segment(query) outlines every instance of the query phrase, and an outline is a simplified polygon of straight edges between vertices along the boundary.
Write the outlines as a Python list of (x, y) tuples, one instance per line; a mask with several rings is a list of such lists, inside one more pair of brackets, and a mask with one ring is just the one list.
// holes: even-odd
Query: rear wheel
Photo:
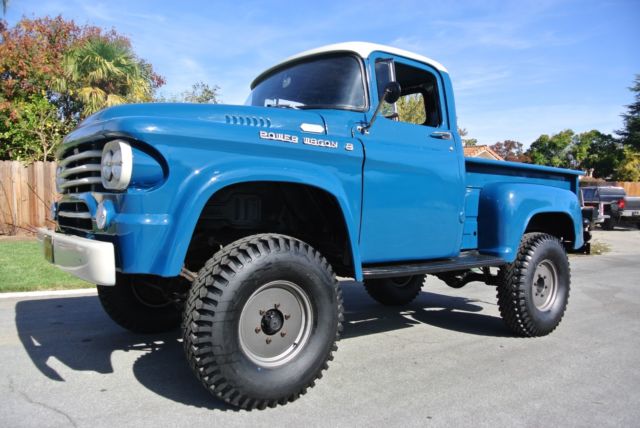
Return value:
[(115, 286), (97, 286), (99, 299), (105, 311), (111, 319), (124, 328), (136, 333), (157, 333), (167, 331), (179, 327), (181, 320), (181, 307), (173, 297), (172, 293), (186, 290), (186, 285), (181, 278), (162, 278), (143, 275), (135, 275), (117, 274)]
[(497, 297), (501, 315), (506, 324), (514, 333), (524, 336), (546, 336), (558, 326), (564, 314), (568, 302), (570, 286), (570, 270), (566, 252), (558, 239), (550, 235), (542, 233), (530, 233), (523, 236), (515, 261), (501, 268)]
[(602, 224), (602, 228), (605, 230), (613, 230), (615, 226), (615, 222), (614, 222), (613, 218), (609, 217), (610, 218), (606, 218)]
[(404, 305), (413, 301), (419, 294), (425, 280), (425, 275), (414, 275), (414, 276), (391, 278), (373, 279), (364, 281), (364, 285), (369, 295), (374, 299), (380, 303), (391, 306)]

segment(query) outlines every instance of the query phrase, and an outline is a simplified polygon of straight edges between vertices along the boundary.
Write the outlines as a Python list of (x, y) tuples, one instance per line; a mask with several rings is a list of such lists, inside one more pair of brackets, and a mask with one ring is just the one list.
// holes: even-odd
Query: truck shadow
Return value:
[[(25, 300), (16, 304), (15, 322), (19, 338), (26, 352), (37, 369), (45, 376), (53, 381), (64, 382), (68, 369), (75, 371), (91, 371), (103, 374), (113, 374), (112, 355), (117, 352), (134, 352), (141, 355), (134, 362), (132, 371), (137, 381), (153, 392), (179, 403), (208, 409), (231, 410), (235, 409), (216, 399), (207, 392), (194, 377), (183, 355), (182, 345), (179, 330), (151, 336), (133, 334), (118, 327), (104, 313), (96, 296)], [(343, 336), (345, 340), (355, 337), (406, 328), (419, 324), (425, 324), (440, 328), (466, 333), (493, 336), (508, 335), (499, 318), (481, 314), (482, 307), (467, 299), (426, 292), (422, 293), (408, 308), (391, 308), (380, 305), (370, 299), (362, 286), (342, 283), (346, 311)]]
[(342, 288), (345, 307), (345, 318), (343, 335), (344, 339), (406, 328), (421, 324), (467, 334), (498, 337), (507, 337), (511, 335), (500, 318), (480, 313), (484, 310), (478, 303), (472, 299), (424, 291), (409, 305), (402, 307), (391, 307), (382, 305), (374, 301), (366, 292), (362, 285), (352, 282), (344, 282)]
[(140, 355), (133, 364), (132, 372), (137, 381), (150, 390), (173, 401), (201, 408), (224, 410), (235, 410), (207, 392), (192, 374), (184, 357), (179, 330), (157, 335), (140, 335), (129, 332), (114, 324), (104, 312), (96, 296), (79, 297), (21, 301), (16, 304), (16, 325), (19, 338), (32, 362), (43, 375), (54, 381), (64, 382), (69, 369), (75, 371), (91, 371), (103, 374), (115, 373), (111, 356), (117, 352), (134, 352)]

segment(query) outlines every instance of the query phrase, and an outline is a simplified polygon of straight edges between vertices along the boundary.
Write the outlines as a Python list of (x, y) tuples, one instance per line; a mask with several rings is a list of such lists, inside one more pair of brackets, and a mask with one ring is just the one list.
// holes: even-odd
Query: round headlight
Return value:
[(131, 179), (133, 164), (133, 159), (131, 146), (126, 142), (122, 140), (115, 140), (107, 143), (102, 151), (101, 168), (101, 176), (103, 186), (108, 189), (119, 190), (123, 190), (128, 186)]

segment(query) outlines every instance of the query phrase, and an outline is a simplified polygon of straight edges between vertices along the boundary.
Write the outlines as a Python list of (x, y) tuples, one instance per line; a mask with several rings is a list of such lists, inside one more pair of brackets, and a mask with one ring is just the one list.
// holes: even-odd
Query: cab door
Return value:
[(371, 87), (372, 100), (370, 114), (375, 110), (380, 91), (391, 78), (402, 86), (402, 96), (393, 108), (385, 108), (367, 133), (361, 136), (365, 149), (365, 159), (363, 175), (363, 208), (360, 245), (363, 264), (407, 260), (421, 260), (456, 256), (459, 252), (464, 220), (463, 206), (464, 202), (463, 159), (461, 143), (453, 138), (454, 134), (449, 126), (443, 89), (444, 83), (438, 71), (422, 63), (381, 53), (374, 53), (369, 60)]

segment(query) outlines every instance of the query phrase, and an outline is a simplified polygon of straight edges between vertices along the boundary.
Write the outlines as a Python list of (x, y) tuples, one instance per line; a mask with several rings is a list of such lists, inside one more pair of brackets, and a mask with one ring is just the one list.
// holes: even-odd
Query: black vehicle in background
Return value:
[(623, 187), (605, 186), (582, 187), (583, 201), (585, 207), (593, 207), (595, 212), (593, 222), (595, 224), (600, 224), (604, 230), (611, 230), (618, 225), (635, 225), (640, 227), (640, 197), (628, 197)]
[(611, 218), (614, 226), (619, 225), (632, 225), (640, 228), (640, 197), (633, 197), (625, 196), (623, 200), (614, 205), (611, 206)]

